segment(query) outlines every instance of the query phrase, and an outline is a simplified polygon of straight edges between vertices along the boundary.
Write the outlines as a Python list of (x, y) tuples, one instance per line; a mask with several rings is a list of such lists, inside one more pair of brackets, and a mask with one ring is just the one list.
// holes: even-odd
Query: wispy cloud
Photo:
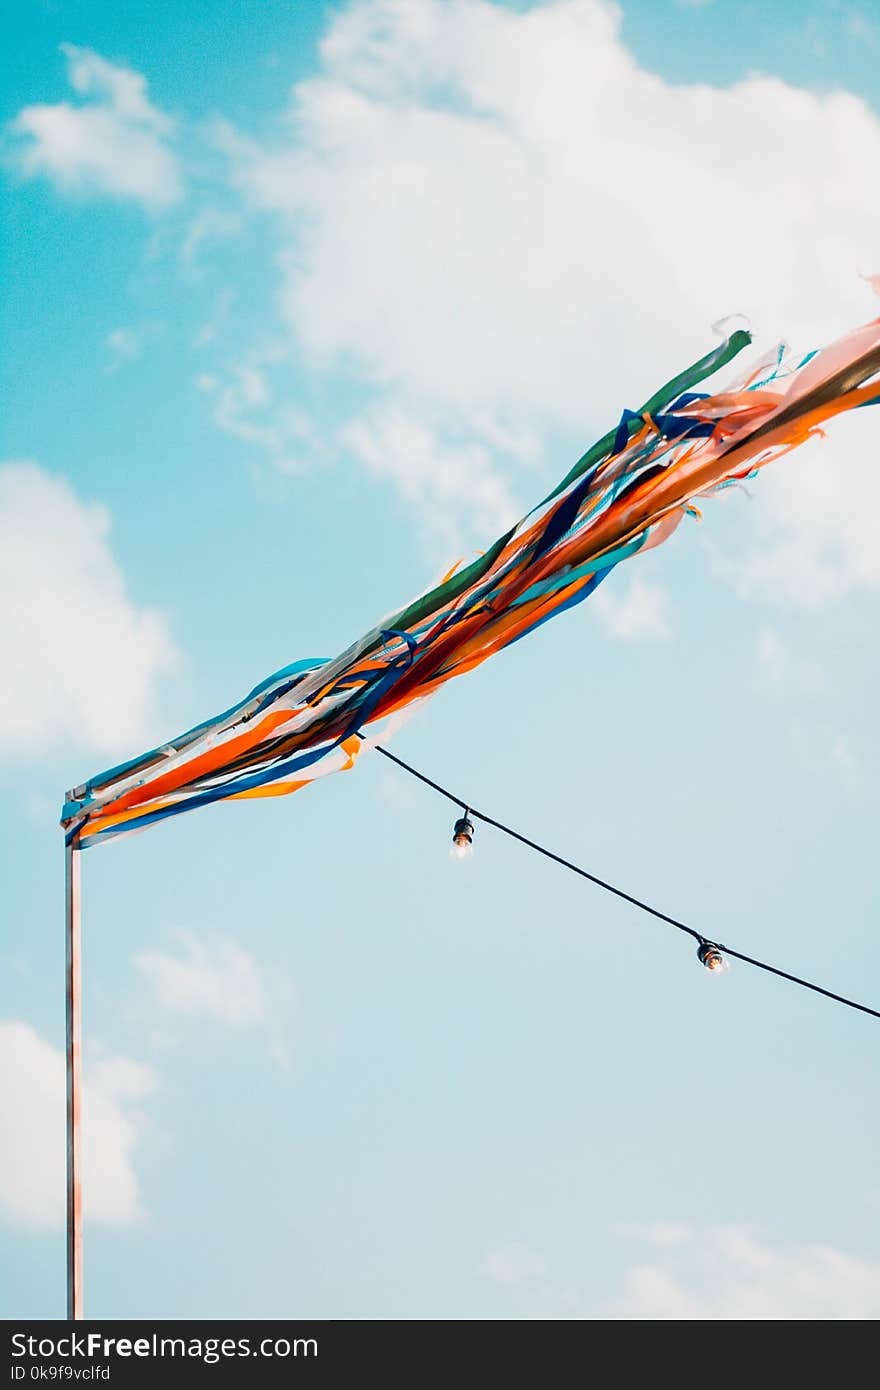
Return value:
[(544, 1257), (523, 1242), (512, 1242), (497, 1247), (487, 1252), (478, 1265), (477, 1273), (493, 1282), (507, 1286), (518, 1286), (543, 1277), (547, 1272), (547, 1262)]
[(775, 1246), (738, 1226), (691, 1230), (689, 1240), (672, 1247), (656, 1238), (656, 1232), (646, 1227), (642, 1236), (657, 1252), (628, 1270), (623, 1294), (608, 1304), (605, 1316), (635, 1320), (775, 1320), (859, 1320), (880, 1317), (880, 1264), (824, 1245)]
[(791, 670), (791, 656), (785, 643), (776, 631), (770, 628), (764, 628), (759, 632), (757, 647), (759, 663), (771, 680), (777, 683), (782, 683)]
[(863, 11), (852, 9), (844, 17), (844, 28), (847, 35), (856, 42), (873, 48), (877, 46), (880, 39), (876, 23)]
[(69, 82), (81, 102), (26, 106), (15, 119), (12, 128), (23, 140), (19, 155), (20, 169), (29, 177), (46, 176), (65, 191), (83, 194), (111, 195), (132, 199), (155, 211), (171, 205), (182, 195), (182, 175), (171, 145), (175, 123), (149, 101), (145, 76), (128, 67), (113, 63), (93, 51), (67, 44), (61, 46), (67, 62)]
[[(237, 1033), (248, 1033), (261, 1042), (272, 1061), (285, 1071), (291, 1066), (290, 1021), (296, 1002), (296, 993), (284, 969), (268, 970), (251, 951), (227, 936), (215, 933), (203, 937), (187, 931), (176, 931), (171, 948), (142, 951), (135, 958), (135, 965), (148, 987), (151, 996), (149, 1033), (151, 1045), (160, 1051), (183, 1045), (180, 1025), (187, 1020), (203, 1020)], [(156, 1023), (156, 1006), (166, 1026)]]
[(844, 733), (839, 733), (834, 737), (831, 748), (831, 759), (838, 772), (849, 785), (855, 784), (858, 773), (859, 763), (852, 747), (851, 741)]
[(761, 501), (755, 515), (758, 542), (737, 564), (735, 575), (740, 590), (750, 597), (775, 600), (813, 608), (839, 599), (856, 589), (880, 589), (880, 550), (877, 546), (873, 516), (880, 503), (880, 470), (876, 465), (876, 442), (865, 433), (867, 411), (832, 421), (826, 438), (802, 445), (796, 458), (768, 468), (760, 481)]
[(618, 1227), (618, 1239), (641, 1248), (614, 1282), (620, 1286), (598, 1301), (580, 1288), (576, 1270), (567, 1259), (564, 1275), (549, 1259), (520, 1241), (493, 1247), (481, 1261), (476, 1272), (506, 1290), (519, 1316), (653, 1321), (862, 1320), (880, 1316), (880, 1263), (827, 1245), (784, 1242), (756, 1234), (743, 1225), (705, 1227), (679, 1221), (661, 1220)]
[(260, 966), (249, 952), (232, 941), (220, 939), (205, 943), (188, 933), (178, 933), (178, 952), (146, 951), (137, 955), (135, 963), (152, 988), (159, 1005), (171, 1013), (209, 1019), (235, 1029), (252, 1028), (266, 1022), (269, 1002), (268, 990)]
[(609, 576), (591, 596), (589, 601), (593, 610), (612, 636), (624, 641), (649, 640), (665, 640), (670, 636), (667, 595), (661, 587), (647, 582), (637, 574), (630, 577), (628, 585), (622, 570)]
[(411, 507), (431, 548), (446, 557), (464, 544), (483, 542), (508, 528), (516, 520), (520, 510), (490, 448), (480, 440), (461, 431), (456, 435), (431, 425), (423, 412), (394, 403), (379, 406), (347, 423), (340, 431), (340, 445), (376, 479), (393, 485)]
[[(273, 137), (253, 138), (227, 124), (215, 129), (237, 185), (249, 205), (274, 212), (283, 244), (278, 304), (305, 362), (321, 373), (333, 368), (381, 394), (380, 420), (369, 410), (350, 436), (363, 458), (435, 522), (460, 526), (461, 488), (428, 498), (422, 489), (425, 453), (414, 436), (404, 455), (386, 440), (427, 429), (439, 411), (446, 431), (468, 433), (481, 458), (473, 489), (510, 487), (512, 458), (475, 425), (476, 415), (517, 430), (600, 430), (647, 392), (703, 349), (708, 325), (725, 312), (740, 311), (768, 338), (784, 330), (805, 351), (870, 314), (858, 271), (873, 268), (880, 214), (880, 187), (865, 184), (863, 169), (880, 158), (880, 121), (864, 102), (843, 92), (815, 93), (771, 77), (755, 76), (726, 87), (665, 81), (636, 62), (622, 40), (620, 7), (601, 0), (561, 0), (525, 9), (440, 0), (363, 0), (336, 13), (322, 44), (320, 73), (295, 87), (292, 106)], [(853, 418), (847, 442), (821, 458), (831, 498), (825, 527), (805, 498), (816, 479), (803, 458), (779, 466), (775, 493), (760, 493), (768, 543), (737, 571), (803, 602), (877, 581), (877, 548), (865, 538), (880, 499), (880, 470), (872, 469), (871, 421)], [(727, 209), (710, 239), (702, 216), (663, 217), (639, 179), (620, 179), (619, 170), (653, 163), (675, 169), (682, 185), (698, 191), (698, 206)], [(767, 251), (768, 228), (786, 251), (785, 275)], [(774, 159), (751, 158), (773, 128)]]
[[(0, 1210), (8, 1221), (36, 1228), (58, 1228), (64, 1215), (64, 1176), (65, 1064), (62, 1052), (40, 1037), (28, 1024), (18, 1020), (0, 1021), (0, 1108), (14, 1128), (14, 1138), (0, 1146)], [(142, 1214), (141, 1193), (133, 1161), (143, 1126), (138, 1103), (156, 1087), (152, 1070), (127, 1058), (110, 1055), (86, 1072), (83, 1112), (84, 1180), (85, 1215), (89, 1220), (120, 1225), (138, 1220)]]
[(0, 753), (49, 749), (66, 740), (107, 753), (134, 744), (144, 735), (153, 715), (159, 677), (172, 665), (176, 654), (162, 615), (134, 604), (127, 594), (125, 580), (109, 546), (110, 515), (102, 505), (81, 501), (67, 481), (27, 461), (0, 464), (0, 648), (3, 652), (4, 678), (0, 686)]
[(775, 628), (768, 625), (759, 630), (757, 638), (757, 657), (759, 665), (770, 681), (779, 686), (793, 686), (805, 691), (815, 691), (823, 684), (823, 678), (820, 668), (792, 652), (790, 645)]
[(242, 227), (244, 221), (240, 212), (233, 212), (209, 204), (198, 211), (191, 221), (180, 248), (180, 260), (186, 271), (195, 276), (201, 272), (201, 258), (206, 248), (212, 244), (233, 237)]
[[(197, 333), (194, 344), (196, 348), (204, 348), (215, 342), (227, 323), (236, 297), (234, 290), (227, 286), (216, 294), (210, 313)], [(208, 375), (206, 389), (211, 390), (217, 383)]]
[[(300, 473), (325, 450), (308, 415), (288, 399), (285, 392), (277, 393), (271, 382), (268, 369), (279, 361), (279, 354), (271, 352), (255, 355), (249, 360), (232, 366), (222, 372), (200, 372), (196, 379), (196, 386), (213, 401), (213, 420), (219, 429), (249, 446), (253, 455), (267, 460), (279, 473), (293, 475)], [(206, 326), (200, 338), (209, 342), (215, 328)]]
[(142, 338), (140, 333), (132, 328), (121, 327), (111, 331), (107, 336), (106, 344), (115, 362), (131, 361), (139, 356), (142, 346)]

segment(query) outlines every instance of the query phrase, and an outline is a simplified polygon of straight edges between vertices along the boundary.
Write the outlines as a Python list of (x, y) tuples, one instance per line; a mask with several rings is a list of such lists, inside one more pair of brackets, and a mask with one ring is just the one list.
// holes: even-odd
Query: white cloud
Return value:
[(157, 677), (172, 663), (174, 652), (164, 621), (158, 613), (133, 605), (107, 540), (111, 518), (102, 506), (81, 501), (64, 478), (50, 475), (32, 462), (10, 462), (0, 465), (0, 648), (3, 652), (4, 679), (0, 688), (0, 752), (19, 752), (71, 742), (102, 752), (115, 752), (139, 741), (150, 721)]
[(823, 685), (823, 675), (821, 669), (811, 662), (803, 661), (791, 651), (789, 646), (776, 629), (766, 626), (759, 631), (757, 639), (757, 657), (759, 665), (772, 683), (779, 685), (794, 686), (805, 691), (815, 691)]
[(560, 1279), (547, 1260), (524, 1243), (515, 1242), (490, 1250), (478, 1266), (477, 1273), (508, 1289), (520, 1306), (520, 1316), (633, 1320), (723, 1321), (728, 1320), (872, 1320), (880, 1316), (880, 1263), (819, 1244), (785, 1244), (758, 1237), (741, 1225), (699, 1227), (681, 1222), (662, 1220), (639, 1225), (618, 1227), (619, 1236), (646, 1246), (644, 1257), (624, 1270), (620, 1290), (598, 1304), (569, 1278)]
[(20, 167), (28, 177), (46, 176), (67, 192), (106, 194), (135, 199), (154, 211), (166, 207), (181, 197), (182, 183), (178, 162), (169, 145), (175, 124), (148, 100), (146, 79), (133, 69), (110, 62), (93, 51), (66, 44), (61, 46), (66, 59), (71, 87), (82, 100), (80, 104), (31, 105), (22, 110), (13, 123), (13, 129), (26, 140), (20, 152)]
[(261, 969), (252, 955), (233, 942), (221, 940), (205, 945), (186, 933), (180, 933), (181, 952), (178, 956), (158, 951), (141, 952), (136, 958), (136, 965), (153, 987), (159, 1004), (170, 1011), (190, 1016), (209, 1018), (234, 1028), (252, 1027), (265, 1021), (268, 1008), (268, 993)]
[(117, 362), (125, 360), (130, 361), (135, 359), (141, 351), (142, 342), (140, 334), (131, 328), (121, 327), (110, 332), (107, 336), (106, 343), (111, 353)]
[(646, 582), (637, 573), (629, 579), (628, 588), (624, 591), (624, 571), (615, 571), (597, 588), (588, 601), (611, 635), (621, 640), (665, 639), (670, 635), (667, 614), (668, 603), (666, 593), (657, 586)]
[[(619, 40), (620, 10), (602, 0), (561, 0), (519, 13), (473, 0), (367, 0), (341, 13), (322, 45), (323, 73), (295, 88), (295, 139), (267, 149), (228, 136), (239, 183), (255, 201), (299, 225), (286, 264), (284, 305), (299, 337), (316, 358), (353, 356), (378, 380), (403, 382), (458, 404), (520, 403), (581, 424), (594, 401), (603, 421), (631, 390), (641, 395), (703, 346), (708, 324), (736, 309), (772, 333), (780, 327), (807, 344), (866, 315), (858, 269), (871, 268), (880, 233), (880, 190), (863, 190), (860, 174), (870, 150), (880, 159), (880, 124), (861, 100), (843, 93), (818, 95), (757, 75), (726, 89), (668, 83), (640, 67)], [(664, 169), (666, 182), (687, 195), (664, 208), (631, 170)], [(785, 246), (786, 274), (772, 246)]]
[[(65, 1070), (63, 1053), (44, 1040), (23, 1021), (0, 1021), (0, 1109), (6, 1118), (7, 1139), (0, 1148), (0, 1209), (8, 1220), (27, 1226), (53, 1228), (63, 1223), (65, 1206)], [(108, 1223), (128, 1223), (142, 1216), (140, 1192), (133, 1162), (142, 1125), (136, 1103), (154, 1088), (154, 1076), (147, 1067), (121, 1057), (108, 1057), (86, 1074), (83, 1102), (83, 1197), (86, 1220)]]
[(416, 411), (396, 404), (384, 404), (348, 423), (340, 432), (340, 445), (356, 457), (373, 477), (393, 483), (415, 512), (430, 543), (447, 554), (462, 545), (462, 534), (470, 541), (484, 540), (506, 530), (521, 513), (487, 446), (473, 437), (443, 438)]
[(810, 441), (792, 455), (766, 469), (759, 484), (761, 503), (756, 521), (762, 544), (746, 555), (739, 573), (739, 586), (747, 594), (815, 607), (859, 588), (880, 589), (880, 556), (873, 520), (874, 509), (880, 502), (880, 410), (875, 406), (830, 422), (827, 439)]
[(678, 1245), (690, 1239), (692, 1229), (684, 1223), (669, 1221), (656, 1221), (640, 1228), (628, 1228), (631, 1234), (640, 1234), (652, 1243), (658, 1245)]
[(226, 324), (230, 311), (235, 299), (235, 293), (228, 287), (222, 290), (217, 294), (210, 314), (203, 324), (195, 338), (194, 347), (203, 348), (214, 342)]
[[(320, 368), (337, 366), (382, 388), (385, 416), (396, 412), (414, 428), (440, 411), (451, 429), (468, 429), (487, 456), (481, 477), (503, 481), (506, 469), (475, 417), (542, 433), (559, 426), (588, 439), (707, 347), (707, 326), (725, 312), (743, 311), (766, 338), (783, 332), (801, 349), (819, 345), (872, 313), (858, 272), (874, 270), (880, 242), (880, 186), (862, 173), (880, 160), (880, 122), (863, 101), (844, 92), (815, 93), (757, 73), (725, 88), (665, 81), (641, 66), (620, 41), (620, 9), (604, 0), (557, 0), (521, 11), (476, 0), (362, 0), (336, 15), (321, 48), (320, 75), (300, 83), (277, 139), (260, 143), (226, 127), (221, 133), (238, 185), (254, 205), (274, 211), (284, 239), (280, 304), (305, 359)], [(830, 426), (843, 442), (811, 461), (798, 454), (776, 467), (772, 492), (759, 489), (766, 544), (745, 566), (751, 590), (821, 601), (857, 584), (877, 584), (877, 552), (866, 536), (880, 497), (875, 416)], [(413, 464), (380, 461), (399, 486), (419, 493), (422, 464), (416, 447)], [(453, 495), (435, 505), (458, 514)]]
[(540, 1280), (547, 1273), (547, 1263), (545, 1259), (523, 1242), (512, 1242), (488, 1252), (478, 1266), (477, 1273), (497, 1283), (507, 1286), (515, 1286), (534, 1280)]
[[(201, 372), (196, 379), (196, 386), (214, 400), (213, 421), (223, 432), (242, 441), (268, 460), (279, 473), (292, 475), (302, 472), (323, 449), (309, 417), (301, 410), (277, 397), (266, 369), (277, 362), (278, 356), (274, 351), (229, 368), (220, 379), (213, 373)], [(211, 341), (215, 329), (207, 324), (200, 335), (200, 342)]]
[(802, 1245), (783, 1250), (762, 1242), (740, 1227), (729, 1227), (693, 1232), (689, 1241), (668, 1249), (662, 1263), (655, 1257), (628, 1270), (624, 1294), (606, 1309), (606, 1316), (634, 1320), (866, 1320), (880, 1317), (880, 1264), (848, 1255), (825, 1245)]
[(858, 760), (846, 735), (841, 733), (836, 735), (831, 745), (831, 758), (836, 768), (847, 783), (851, 784), (856, 780), (859, 764)]
[(776, 631), (769, 628), (763, 628), (758, 635), (758, 661), (772, 681), (782, 683), (791, 670), (791, 657), (787, 647)]
[(875, 24), (864, 14), (858, 11), (849, 11), (844, 20), (844, 28), (848, 37), (859, 43), (872, 47), (876, 47), (878, 43), (878, 32)]
[(197, 275), (201, 272), (201, 256), (204, 249), (210, 244), (233, 237), (240, 231), (242, 224), (241, 213), (231, 213), (217, 207), (209, 205), (198, 212), (192, 220), (182, 243), (180, 251), (180, 259), (183, 266), (190, 274)]

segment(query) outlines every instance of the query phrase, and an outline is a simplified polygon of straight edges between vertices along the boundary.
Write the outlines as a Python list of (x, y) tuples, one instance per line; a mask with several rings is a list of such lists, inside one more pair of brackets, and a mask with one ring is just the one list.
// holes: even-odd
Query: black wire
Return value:
[(460, 806), (472, 816), (512, 837), (532, 849), (600, 887), (688, 934), (700, 944), (705, 939), (695, 930), (624, 891), (607, 882), (533, 841), (510, 827), (483, 813), (439, 785), (383, 747), (376, 745), (377, 751), (454, 803)]
[(720, 950), (737, 959), (808, 989), (819, 994), (876, 1018), (880, 1018), (880, 1011), (835, 993), (823, 987), (739, 952), (721, 943), (715, 943)]
[(710, 944), (732, 957), (880, 1020), (880, 1012), (771, 965), (746, 955), (719, 942), (711, 941), (693, 928), (600, 878), (534, 841), (500, 821), (474, 808), (472, 803), (456, 795), (383, 747), (375, 744), (376, 751), (473, 817), (493, 827), (536, 852), (665, 923), (689, 935), (701, 945)]

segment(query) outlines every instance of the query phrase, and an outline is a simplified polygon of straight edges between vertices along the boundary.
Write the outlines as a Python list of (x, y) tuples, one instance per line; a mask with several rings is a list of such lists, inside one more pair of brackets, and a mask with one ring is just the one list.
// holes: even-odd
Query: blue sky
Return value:
[[(57, 1315), (63, 1307), (62, 845), (56, 817), (66, 787), (228, 705), (269, 672), (298, 657), (330, 656), (546, 492), (597, 434), (713, 342), (712, 323), (745, 313), (761, 350), (783, 337), (806, 351), (878, 312), (863, 276), (880, 271), (878, 26), (867, 4), (520, 4), (151, 4), (13, 3), (2, 20), (18, 58), (2, 97), (6, 271), (0, 500), (3, 913), (0, 1083), (7, 1134), (0, 1158), (3, 1315)], [(872, 1022), (740, 966), (718, 981), (700, 970), (689, 944), (481, 828), (472, 862), (449, 861), (450, 809), (375, 758), (282, 802), (213, 808), (84, 856), (85, 991), (89, 1134), (86, 1312), (103, 1317), (872, 1317), (880, 1313), (880, 1202)], [(876, 727), (867, 693), (877, 682), (877, 421), (864, 411), (681, 530), (670, 544), (619, 569), (590, 601), (447, 689), (395, 737), (393, 748), (482, 807), (718, 938), (876, 1005)]]

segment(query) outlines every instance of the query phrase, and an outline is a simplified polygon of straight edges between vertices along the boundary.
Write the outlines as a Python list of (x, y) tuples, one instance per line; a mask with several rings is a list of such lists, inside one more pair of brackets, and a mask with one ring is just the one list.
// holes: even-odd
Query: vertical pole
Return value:
[(82, 1085), (81, 1030), (81, 892), (80, 850), (75, 837), (65, 848), (66, 1036), (66, 1164), (67, 1186), (67, 1319), (74, 1320), (82, 1319), (82, 1222), (81, 1115)]

